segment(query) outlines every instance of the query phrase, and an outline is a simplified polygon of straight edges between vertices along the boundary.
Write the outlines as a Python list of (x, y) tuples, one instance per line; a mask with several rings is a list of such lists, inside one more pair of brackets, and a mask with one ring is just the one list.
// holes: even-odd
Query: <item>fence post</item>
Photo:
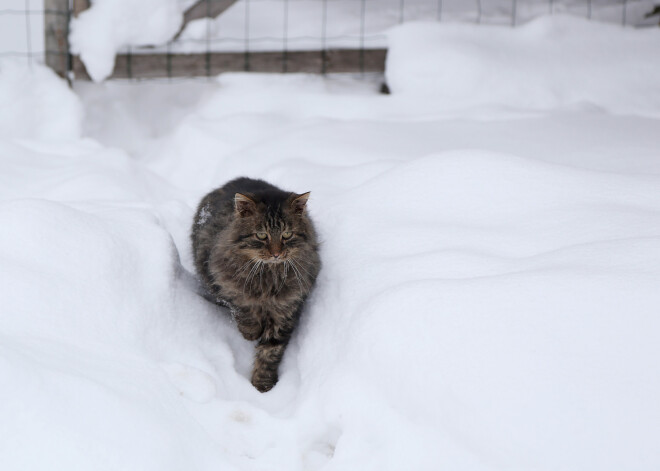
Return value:
[(69, 44), (68, 40), (69, 6), (69, 0), (44, 0), (44, 7), (45, 11), (44, 18), (45, 57), (46, 65), (52, 69), (59, 75), (66, 78), (70, 69)]
[(76, 18), (80, 13), (89, 8), (90, 8), (90, 0), (72, 0), (73, 6), (73, 13)]

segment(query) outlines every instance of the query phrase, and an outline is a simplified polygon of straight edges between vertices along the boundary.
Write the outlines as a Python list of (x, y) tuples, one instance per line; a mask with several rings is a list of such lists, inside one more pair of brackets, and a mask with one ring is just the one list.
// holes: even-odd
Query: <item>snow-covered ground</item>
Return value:
[[(2, 470), (422, 470), (657, 470), (660, 466), (660, 156), (659, 31), (632, 31), (555, 17), (520, 28), (476, 34), (472, 27), (404, 27), (394, 33), (387, 74), (394, 95), (378, 95), (379, 81), (346, 77), (226, 75), (214, 81), (77, 84), (72, 92), (48, 71), (0, 62), (0, 434)], [(195, 205), (204, 193), (238, 175), (260, 177), (296, 192), (312, 191), (309, 207), (321, 235), (324, 266), (315, 292), (281, 367), (281, 380), (273, 390), (261, 395), (248, 383), (253, 345), (242, 338), (225, 314), (196, 293), (188, 236)], [(451, 61), (452, 67), (420, 71), (406, 49)], [(609, 50), (610, 65), (602, 59), (602, 47), (610, 42), (635, 45)], [(438, 36), (451, 41), (430, 49), (418, 43)], [(422, 72), (438, 80), (419, 80)]]

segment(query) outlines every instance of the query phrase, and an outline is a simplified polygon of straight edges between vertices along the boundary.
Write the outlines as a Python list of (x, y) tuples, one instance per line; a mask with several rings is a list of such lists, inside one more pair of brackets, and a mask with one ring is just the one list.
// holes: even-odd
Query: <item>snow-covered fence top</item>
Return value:
[[(225, 71), (294, 72), (364, 72), (384, 70), (388, 30), (399, 23), (413, 21), (472, 22), (478, 24), (518, 25), (543, 14), (554, 13), (570, 14), (607, 22), (636, 26), (657, 23), (657, 19), (644, 17), (656, 6), (652, 0), (297, 0), (112, 0), (35, 0), (31, 0), (32, 10), (25, 9), (23, 15), (40, 14), (45, 18), (45, 61), (61, 75), (98, 80), (109, 78), (146, 78), (213, 75)], [(13, 14), (17, 18), (21, 9), (0, 10), (0, 18)], [(28, 4), (27, 0), (9, 0)]]

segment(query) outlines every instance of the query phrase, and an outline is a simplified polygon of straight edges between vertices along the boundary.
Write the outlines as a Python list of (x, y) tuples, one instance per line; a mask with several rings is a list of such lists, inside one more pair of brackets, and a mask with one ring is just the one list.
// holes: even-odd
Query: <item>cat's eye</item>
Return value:
[(286, 232), (282, 232), (282, 238), (285, 239), (290, 239), (292, 237), (293, 233), (290, 231), (284, 231)]
[(258, 232), (257, 231), (256, 236), (259, 240), (264, 240), (268, 238), (268, 234), (265, 232)]

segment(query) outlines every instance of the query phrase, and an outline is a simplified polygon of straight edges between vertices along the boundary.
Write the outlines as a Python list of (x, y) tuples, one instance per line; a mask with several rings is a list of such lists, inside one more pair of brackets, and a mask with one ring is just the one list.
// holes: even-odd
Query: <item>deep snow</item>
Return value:
[[(436, 99), (438, 107), (457, 108), (490, 104), (525, 109), (552, 109), (573, 104), (586, 104), (601, 107), (612, 112), (630, 114), (656, 114), (660, 106), (660, 89), (645, 86), (650, 77), (660, 77), (660, 54), (657, 49), (658, 29), (621, 29), (614, 25), (587, 21), (569, 15), (537, 19), (514, 30), (496, 26), (442, 25), (435, 23), (408, 23), (391, 32), (392, 45), (388, 52), (388, 85), (394, 94), (417, 95), (425, 100)], [(611, 70), (614, 63), (617, 67), (616, 71)], [(529, 67), (530, 62), (535, 64), (534, 68)]]
[[(561, 92), (583, 95), (537, 107), (521, 106), (539, 99), (536, 87), (522, 88), (520, 100), (503, 107), (511, 88), (495, 79), (485, 101), (442, 104), (433, 93), (378, 95), (378, 82), (343, 77), (226, 75), (213, 82), (75, 84), (76, 97), (48, 71), (27, 75), (14, 65), (0, 62), (0, 123), (12, 130), (0, 135), (0, 371), (0, 452), (4, 469), (277, 470), (497, 470), (656, 470), (660, 465), (659, 279), (660, 275), (660, 169), (657, 108), (631, 108), (631, 100), (600, 97), (563, 79), (576, 64), (551, 63)], [(199, 296), (193, 276), (188, 234), (196, 201), (207, 191), (238, 175), (261, 177), (297, 192), (312, 190), (309, 207), (322, 235), (324, 268), (301, 325), (285, 357), (278, 386), (261, 395), (248, 382), (253, 344), (242, 339), (226, 315)], [(492, 39), (452, 27), (446, 33), (469, 62), (479, 63)], [(657, 68), (625, 96), (657, 97)], [(546, 30), (590, 34), (589, 25), (555, 18)], [(534, 77), (539, 58), (531, 54), (515, 60), (521, 77)], [(414, 69), (395, 60), (388, 63), (388, 78), (414, 79)], [(461, 96), (474, 68), (464, 70), (443, 84)], [(602, 82), (616, 84), (625, 74), (614, 60)], [(415, 31), (400, 32), (400, 48), (414, 46)], [(524, 29), (509, 34), (510, 43), (531, 41)], [(53, 102), (29, 96), (32, 89), (48, 90)], [(606, 34), (623, 38), (630, 33), (616, 27)], [(657, 33), (639, 41), (657, 45)], [(587, 75), (593, 63), (585, 61), (580, 72)], [(67, 113), (52, 114), (55, 101)]]

